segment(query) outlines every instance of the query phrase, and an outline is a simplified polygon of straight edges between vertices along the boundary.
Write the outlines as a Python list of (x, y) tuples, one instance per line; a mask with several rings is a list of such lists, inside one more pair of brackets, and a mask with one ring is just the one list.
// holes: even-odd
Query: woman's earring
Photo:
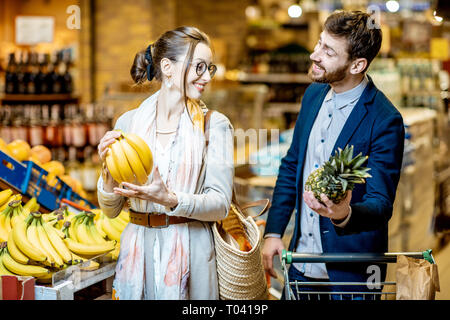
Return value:
[(165, 81), (165, 85), (169, 88), (171, 88), (172, 84), (173, 84), (170, 76), (168, 76)]

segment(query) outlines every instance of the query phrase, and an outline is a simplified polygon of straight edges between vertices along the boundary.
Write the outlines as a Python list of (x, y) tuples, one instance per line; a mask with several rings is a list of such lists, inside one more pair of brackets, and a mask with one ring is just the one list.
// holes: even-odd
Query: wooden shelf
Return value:
[(271, 73), (267, 74), (247, 73), (241, 72), (238, 76), (238, 81), (245, 82), (273, 83), (289, 83), (308, 84), (312, 82), (306, 73)]
[(2, 94), (0, 97), (0, 103), (17, 102), (35, 102), (39, 103), (44, 102), (57, 102), (74, 101), (78, 101), (79, 97), (68, 94), (12, 94)]

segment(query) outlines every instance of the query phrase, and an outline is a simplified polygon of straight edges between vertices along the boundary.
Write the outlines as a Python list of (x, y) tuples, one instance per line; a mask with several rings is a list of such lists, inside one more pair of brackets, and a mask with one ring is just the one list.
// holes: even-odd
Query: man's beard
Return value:
[(323, 68), (324, 72), (321, 76), (316, 76), (313, 71), (312, 67), (314, 66), (312, 64), (308, 72), (308, 75), (311, 80), (315, 82), (322, 83), (332, 83), (337, 82), (343, 80), (346, 76), (346, 71), (351, 63), (349, 63), (333, 71), (329, 72)]

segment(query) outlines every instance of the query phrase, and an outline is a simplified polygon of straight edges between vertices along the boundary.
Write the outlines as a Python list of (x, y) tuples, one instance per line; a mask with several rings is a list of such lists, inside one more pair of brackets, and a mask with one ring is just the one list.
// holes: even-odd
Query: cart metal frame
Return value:
[[(281, 261), (284, 277), (284, 291), (286, 300), (300, 300), (301, 295), (305, 295), (309, 301), (312, 294), (319, 299), (323, 295), (328, 295), (329, 298), (339, 296), (342, 300), (344, 295), (349, 295), (352, 301), (356, 294), (365, 298), (368, 296), (374, 300), (379, 297), (391, 295), (395, 296), (396, 292), (373, 292), (323, 291), (301, 291), (302, 286), (315, 286), (319, 287), (336, 286), (366, 286), (368, 282), (333, 282), (329, 281), (319, 282), (312, 282), (290, 281), (288, 273), (288, 265), (295, 263), (396, 263), (398, 254), (418, 259), (424, 259), (434, 264), (435, 261), (432, 255), (432, 250), (431, 249), (421, 252), (375, 253), (297, 253), (285, 250), (282, 251)], [(395, 286), (397, 282), (386, 282), (370, 283), (375, 286)], [(295, 287), (297, 295), (294, 294), (292, 287)]]

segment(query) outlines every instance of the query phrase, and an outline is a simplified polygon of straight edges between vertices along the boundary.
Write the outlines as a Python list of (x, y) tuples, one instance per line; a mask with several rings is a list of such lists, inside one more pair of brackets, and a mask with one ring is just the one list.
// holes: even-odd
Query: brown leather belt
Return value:
[(134, 224), (140, 225), (152, 228), (165, 228), (172, 224), (176, 224), (192, 222), (197, 220), (184, 217), (176, 216), (170, 216), (166, 214), (137, 212), (130, 208), (129, 210), (130, 222)]

